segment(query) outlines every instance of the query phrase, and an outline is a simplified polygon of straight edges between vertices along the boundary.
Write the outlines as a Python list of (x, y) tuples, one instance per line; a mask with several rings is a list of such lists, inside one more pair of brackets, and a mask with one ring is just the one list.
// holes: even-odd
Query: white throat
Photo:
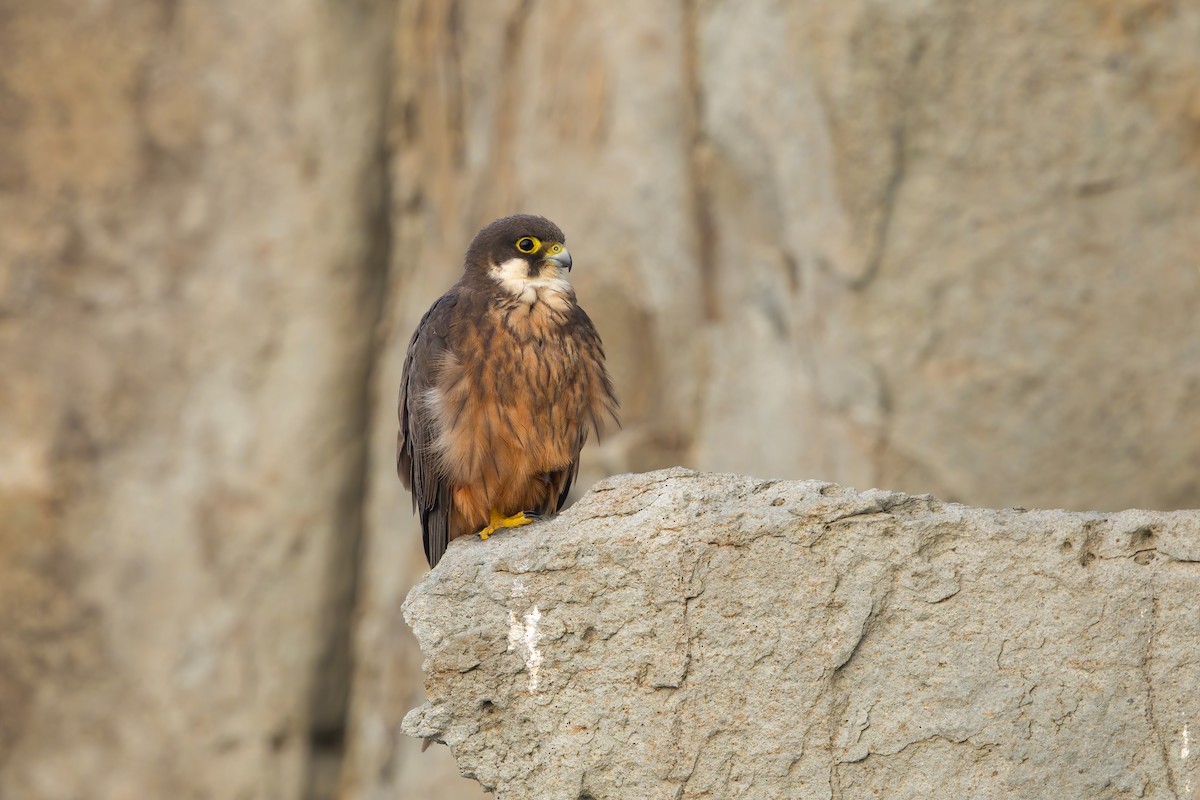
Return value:
[(570, 283), (564, 278), (562, 269), (545, 270), (543, 275), (533, 278), (528, 275), (528, 262), (520, 258), (513, 258), (492, 266), (488, 275), (507, 291), (524, 304), (532, 305), (540, 300), (552, 306), (559, 306), (568, 303), (572, 291)]

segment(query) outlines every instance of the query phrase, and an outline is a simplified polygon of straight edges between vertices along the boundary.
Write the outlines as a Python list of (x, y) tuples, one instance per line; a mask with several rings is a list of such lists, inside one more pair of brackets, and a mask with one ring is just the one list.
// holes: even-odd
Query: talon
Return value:
[(477, 533), (483, 542), (499, 529), (504, 528), (518, 527), (529, 524), (539, 518), (541, 515), (528, 514), (521, 512), (505, 518), (498, 510), (492, 509), (489, 513), (489, 524)]

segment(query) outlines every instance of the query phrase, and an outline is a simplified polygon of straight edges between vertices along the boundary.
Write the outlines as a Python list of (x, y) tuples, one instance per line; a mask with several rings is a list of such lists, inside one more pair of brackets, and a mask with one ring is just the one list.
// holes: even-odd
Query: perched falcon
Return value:
[(565, 277), (573, 263), (560, 228), (540, 216), (516, 215), (499, 219), (480, 230), (467, 248), (462, 278), (423, 316), (409, 345), (399, 392), (397, 470), (420, 514), (425, 552), (431, 567), (437, 564), (451, 539), (477, 532), (483, 540), (498, 529), (529, 524), (533, 516), (553, 514), (562, 506), (576, 476), (580, 452), (592, 428), (599, 434), (609, 419), (616, 419), (617, 405), (599, 337)]

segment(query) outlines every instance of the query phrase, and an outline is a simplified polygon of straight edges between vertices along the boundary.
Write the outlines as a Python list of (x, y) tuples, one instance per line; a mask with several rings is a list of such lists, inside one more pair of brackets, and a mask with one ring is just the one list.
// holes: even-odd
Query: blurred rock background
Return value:
[(980, 506), (1200, 507), (1200, 4), (1191, 0), (1016, 0), (984, 6), (941, 0), (882, 1), (382, 0), (0, 0), (0, 677), (0, 798), (479, 798), (439, 746), (425, 753), (399, 733), (399, 718), (420, 700), (420, 657), (398, 611), (401, 598), (425, 567), (414, 520), (393, 469), (395, 396), (404, 349), (419, 315), (457, 276), (464, 246), (479, 225), (514, 210), (546, 214), (567, 231), (579, 296), (602, 332), (624, 407), (624, 431), (585, 454), (583, 488), (602, 474), (672, 465), (924, 492)]

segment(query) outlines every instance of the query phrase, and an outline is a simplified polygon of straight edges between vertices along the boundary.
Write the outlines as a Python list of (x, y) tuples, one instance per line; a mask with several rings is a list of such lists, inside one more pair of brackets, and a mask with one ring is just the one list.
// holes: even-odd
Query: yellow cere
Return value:
[(556, 255), (563, 250), (563, 246), (559, 243), (554, 243), (548, 247), (547, 252), (550, 256)]

